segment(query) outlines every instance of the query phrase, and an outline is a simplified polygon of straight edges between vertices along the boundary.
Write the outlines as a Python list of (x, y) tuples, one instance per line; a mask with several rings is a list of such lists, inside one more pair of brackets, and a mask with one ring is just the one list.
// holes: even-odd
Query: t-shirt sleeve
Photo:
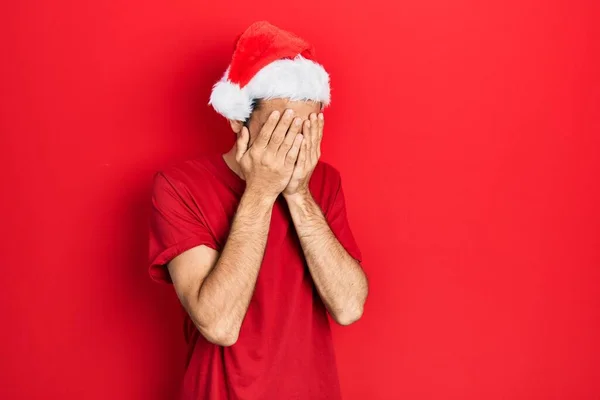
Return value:
[(362, 263), (362, 255), (360, 250), (353, 235), (348, 221), (345, 200), (344, 193), (340, 176), (337, 173), (337, 188), (331, 204), (326, 214), (326, 218), (332, 231), (338, 240), (349, 254), (360, 263)]
[(152, 196), (152, 203), (150, 221), (149, 248), (149, 274), (155, 281), (172, 283), (168, 270), (166, 266), (171, 260), (180, 254), (196, 246), (203, 245), (216, 249), (216, 243), (201, 214), (197, 208), (197, 204), (182, 184), (159, 171), (154, 177)]

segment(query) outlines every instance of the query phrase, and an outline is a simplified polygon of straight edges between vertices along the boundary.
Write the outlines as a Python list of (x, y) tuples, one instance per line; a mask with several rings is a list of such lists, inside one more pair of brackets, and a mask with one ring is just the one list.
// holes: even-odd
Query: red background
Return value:
[(266, 2), (116, 1), (20, 1), (1, 5), (1, 122), (2, 180), (0, 242), (3, 267), (0, 309), (0, 399), (169, 399), (181, 379), (184, 351), (180, 312), (172, 288), (151, 283), (146, 273), (147, 225), (151, 176), (157, 170), (200, 153), (227, 149), (233, 142), (225, 122), (206, 105), (211, 86), (225, 70), (235, 36), (254, 20), (266, 19), (310, 39), (332, 76), (333, 106), (328, 110), (323, 157), (342, 171), (352, 225), (363, 252), (372, 289), (363, 320), (351, 327), (334, 329), (344, 399), (600, 399), (600, 168), (599, 7), (596, 1), (372, 0), (364, 3), (339, 1)]

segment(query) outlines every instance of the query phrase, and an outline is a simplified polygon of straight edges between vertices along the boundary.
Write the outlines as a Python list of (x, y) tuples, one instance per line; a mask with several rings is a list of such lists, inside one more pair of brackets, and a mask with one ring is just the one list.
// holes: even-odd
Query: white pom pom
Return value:
[(231, 120), (244, 121), (251, 115), (252, 109), (252, 100), (248, 95), (244, 89), (240, 88), (240, 86), (225, 79), (223, 79), (214, 85), (211, 94), (209, 104), (220, 114)]

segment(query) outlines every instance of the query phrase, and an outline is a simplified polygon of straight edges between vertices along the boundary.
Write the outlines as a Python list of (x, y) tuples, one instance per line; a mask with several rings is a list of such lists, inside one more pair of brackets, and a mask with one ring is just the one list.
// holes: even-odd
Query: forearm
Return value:
[(348, 325), (361, 317), (368, 290), (367, 279), (359, 263), (344, 249), (331, 230), (320, 208), (310, 194), (286, 197), (294, 224), (313, 280), (320, 296), (331, 315), (339, 324)]
[(221, 336), (237, 338), (241, 324), (248, 308), (263, 257), (266, 244), (274, 201), (247, 190), (242, 197), (232, 224), (227, 241), (216, 264), (200, 287), (198, 295), (198, 304), (207, 325), (211, 326), (211, 330)]

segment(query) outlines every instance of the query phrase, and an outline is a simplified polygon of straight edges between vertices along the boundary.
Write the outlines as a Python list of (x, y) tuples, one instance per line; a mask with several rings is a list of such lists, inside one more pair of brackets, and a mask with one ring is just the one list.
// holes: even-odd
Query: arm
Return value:
[(332, 231), (320, 208), (313, 198), (308, 187), (309, 180), (320, 156), (320, 145), (323, 132), (324, 118), (321, 112), (318, 117), (313, 113), (303, 127), (304, 141), (290, 182), (283, 193), (288, 205), (313, 280), (320, 296), (334, 320), (342, 325), (350, 324), (361, 318), (368, 291), (367, 279), (358, 261), (349, 254)]
[(279, 113), (273, 113), (263, 126), (254, 143), (249, 149), (250, 136), (247, 128), (243, 126), (236, 144), (236, 159), (246, 180), (246, 187), (232, 224), (229, 236), (221, 254), (205, 246), (195, 247), (174, 258), (168, 265), (169, 272), (179, 299), (195, 324), (206, 339), (221, 346), (229, 346), (235, 343), (250, 302), (264, 253), (274, 202), (289, 181), (299, 152), (302, 137), (299, 133), (301, 124), (292, 124), (293, 114), (286, 114), (279, 120)]
[(234, 218), (229, 236), (220, 256), (216, 251), (206, 246), (200, 246), (190, 249), (175, 258), (167, 265), (177, 294), (182, 304), (201, 333), (209, 341), (224, 346), (230, 346), (236, 342), (242, 322), (250, 302), (264, 253), (274, 201), (264, 199), (249, 190), (243, 195)]
[(368, 291), (368, 285), (366, 277), (360, 265), (342, 246), (330, 228), (320, 208), (311, 195), (307, 193), (294, 196), (286, 197), (290, 210), (311, 275), (320, 296), (334, 320), (342, 325), (348, 325), (358, 320), (362, 315)]

